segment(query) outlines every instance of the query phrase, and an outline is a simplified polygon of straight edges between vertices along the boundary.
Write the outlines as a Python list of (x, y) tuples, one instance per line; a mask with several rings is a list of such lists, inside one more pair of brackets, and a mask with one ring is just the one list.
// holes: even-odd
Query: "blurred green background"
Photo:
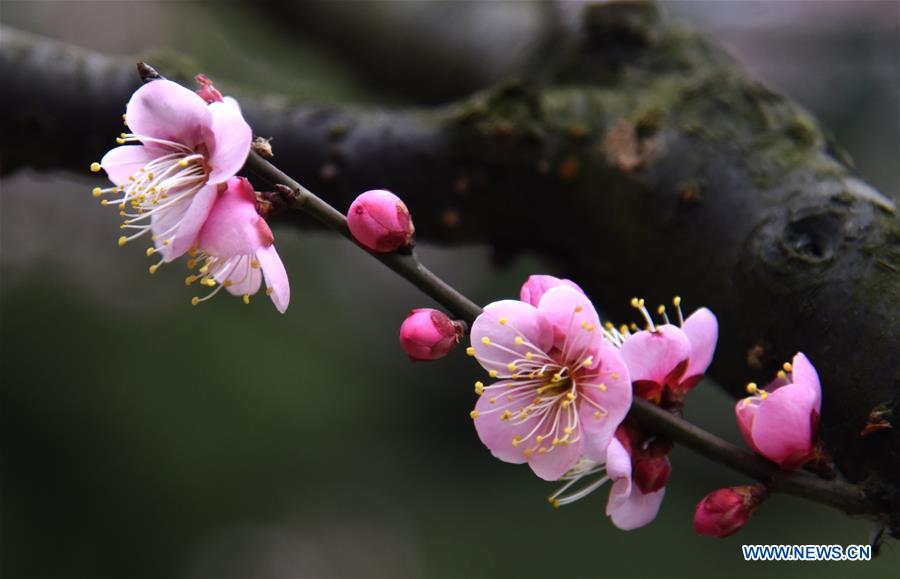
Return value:
[[(479, 444), (469, 417), (478, 368), (459, 351), (441, 364), (410, 364), (397, 346), (396, 329), (409, 308), (432, 304), (349, 243), (324, 235), (278, 228), (277, 245), (291, 276), (293, 301), (283, 317), (261, 295), (248, 306), (224, 295), (193, 309), (181, 265), (167, 266), (150, 279), (140, 247), (117, 248), (117, 220), (90, 198), (91, 175), (22, 172), (3, 177), (0, 218), (0, 438), (2, 442), (0, 562), (3, 577), (181, 578), (234, 577), (585, 577), (887, 577), (900, 575), (900, 546), (889, 540), (877, 561), (865, 563), (746, 563), (740, 556), (741, 543), (866, 544), (872, 526), (791, 497), (775, 496), (739, 534), (723, 541), (694, 536), (690, 520), (697, 500), (716, 487), (747, 482), (744, 478), (682, 449), (675, 450), (673, 475), (660, 516), (650, 527), (628, 533), (616, 530), (604, 516), (606, 490), (556, 511), (544, 499), (555, 487), (537, 480), (525, 467), (500, 464)], [(544, 24), (545, 6), (531, 2), (365, 2), (274, 4), (239, 2), (3, 2), (1, 23), (117, 55), (170, 47), (191, 55), (207, 74), (318, 101), (417, 104), (449, 99), (527, 65)], [(898, 6), (896, 2), (671, 2), (666, 11), (719, 39), (756, 77), (791, 95), (824, 119), (856, 160), (862, 175), (887, 195), (898, 195)], [(514, 295), (526, 274), (553, 268), (528, 256), (501, 270), (491, 267), (488, 247), (425, 248), (422, 257), (439, 273), (480, 303)], [(706, 383), (689, 399), (687, 418), (737, 441), (730, 398)], [(432, 68), (397, 59), (413, 45)], [(575, 19), (582, 2), (562, 2), (561, 20)], [(389, 61), (375, 67), (372, 53)]]

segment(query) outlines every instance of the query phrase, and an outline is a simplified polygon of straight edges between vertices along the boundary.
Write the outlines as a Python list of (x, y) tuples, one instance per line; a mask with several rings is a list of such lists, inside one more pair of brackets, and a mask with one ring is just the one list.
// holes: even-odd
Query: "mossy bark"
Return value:
[[(342, 210), (363, 189), (379, 187), (394, 189), (409, 203), (421, 238), (454, 243), (476, 241), (491, 244), (499, 261), (524, 251), (540, 252), (585, 286), (600, 306), (624, 322), (633, 319), (626, 302), (634, 294), (662, 303), (678, 292), (690, 307), (707, 305), (720, 316), (721, 338), (711, 375), (737, 396), (749, 380), (763, 383), (799, 349), (807, 354), (821, 373), (824, 399), (821, 433), (839, 468), (851, 481), (862, 481), (869, 494), (893, 513), (893, 532), (900, 527), (900, 242), (900, 225), (894, 203), (856, 177), (850, 161), (810, 114), (791, 101), (748, 79), (730, 59), (700, 36), (660, 21), (651, 5), (625, 2), (603, 4), (586, 13), (584, 42), (550, 84), (538, 87), (513, 80), (446, 107), (402, 111), (316, 107), (268, 98), (242, 98), (245, 112), (258, 135), (272, 136), (277, 165)], [(26, 165), (84, 169), (108, 147), (129, 94), (139, 83), (129, 65), (5, 31), (0, 66), (4, 80), (2, 116), (5, 132), (23, 137), (3, 140), (3, 171)]]

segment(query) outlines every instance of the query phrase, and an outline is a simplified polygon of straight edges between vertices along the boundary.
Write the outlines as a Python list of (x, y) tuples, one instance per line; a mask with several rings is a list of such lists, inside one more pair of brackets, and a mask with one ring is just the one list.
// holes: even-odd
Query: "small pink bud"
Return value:
[(425, 361), (435, 360), (443, 357), (449, 353), (461, 337), (464, 331), (462, 324), (452, 320), (447, 315), (437, 310), (425, 308), (412, 310), (400, 327), (400, 342), (403, 349), (412, 360)]
[(522, 286), (520, 290), (520, 300), (537, 307), (542, 296), (549, 290), (555, 287), (562, 286), (567, 286), (572, 288), (583, 294), (583, 290), (576, 284), (570, 280), (557, 278), (553, 276), (545, 275), (531, 275)]
[(206, 76), (202, 74), (197, 74), (194, 80), (201, 86), (196, 92), (203, 100), (209, 104), (216, 102), (223, 102), (223, 95), (213, 85), (211, 80)]
[(768, 491), (762, 484), (750, 485), (719, 489), (705, 496), (696, 507), (694, 518), (694, 529), (699, 534), (723, 538), (731, 535), (739, 530), (755, 512), (758, 507), (768, 497)]
[(397, 196), (386, 190), (370, 190), (359, 195), (351, 205), (347, 213), (348, 226), (352, 235), (361, 245), (375, 252), (390, 252), (412, 244), (414, 229), (407, 206)]

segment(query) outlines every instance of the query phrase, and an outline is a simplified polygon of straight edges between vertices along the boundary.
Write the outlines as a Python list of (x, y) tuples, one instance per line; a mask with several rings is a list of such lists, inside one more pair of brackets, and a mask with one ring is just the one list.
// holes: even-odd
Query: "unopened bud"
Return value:
[(648, 494), (655, 492), (663, 488), (666, 484), (669, 478), (671, 471), (671, 465), (666, 455), (646, 458), (638, 458), (634, 460), (633, 469), (633, 478), (634, 482), (643, 493)]
[(211, 80), (206, 76), (202, 74), (198, 74), (195, 78), (200, 87), (196, 92), (203, 100), (209, 104), (216, 102), (223, 102), (223, 95), (213, 85)]
[(583, 290), (576, 284), (570, 280), (557, 278), (553, 276), (545, 275), (531, 275), (522, 286), (520, 290), (520, 301), (525, 302), (537, 307), (542, 296), (551, 289), (560, 286), (567, 286), (572, 288), (583, 294)]
[(462, 336), (464, 332), (463, 324), (452, 320), (445, 314), (437, 310), (424, 308), (412, 310), (401, 326), (400, 331), (400, 342), (403, 349), (412, 360), (423, 361), (435, 360), (443, 357), (450, 352)]
[(758, 507), (768, 496), (768, 490), (761, 484), (750, 485), (719, 489), (705, 496), (696, 507), (694, 518), (694, 529), (699, 534), (723, 538), (731, 535), (739, 530), (755, 512)]
[(349, 208), (347, 216), (349, 229), (354, 238), (366, 248), (376, 252), (389, 252), (412, 245), (414, 228), (407, 206), (397, 196), (386, 190), (372, 190), (359, 195)]

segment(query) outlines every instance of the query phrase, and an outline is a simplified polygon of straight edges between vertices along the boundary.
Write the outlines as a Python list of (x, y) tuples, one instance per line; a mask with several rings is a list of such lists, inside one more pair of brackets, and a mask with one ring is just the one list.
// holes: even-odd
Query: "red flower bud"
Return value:
[(719, 489), (709, 494), (701, 500), (695, 511), (694, 524), (695, 531), (699, 534), (723, 538), (737, 532), (748, 520), (768, 495), (767, 489), (762, 484), (750, 485)]
[(201, 86), (196, 92), (203, 100), (209, 104), (216, 102), (223, 102), (223, 95), (213, 85), (211, 80), (206, 76), (202, 74), (197, 74), (194, 80)]
[(633, 457), (633, 473), (632, 477), (634, 482), (643, 493), (648, 494), (658, 491), (666, 485), (671, 472), (671, 465), (667, 456), (663, 456), (644, 458)]
[(348, 226), (355, 240), (371, 251), (382, 252), (390, 252), (412, 244), (414, 229), (407, 206), (396, 195), (384, 190), (373, 190), (360, 194), (350, 206), (347, 216)]
[(400, 327), (400, 342), (403, 349), (412, 360), (423, 361), (435, 360), (443, 357), (449, 353), (460, 339), (464, 331), (463, 325), (459, 322), (454, 321), (442, 312), (432, 309), (413, 309)]

